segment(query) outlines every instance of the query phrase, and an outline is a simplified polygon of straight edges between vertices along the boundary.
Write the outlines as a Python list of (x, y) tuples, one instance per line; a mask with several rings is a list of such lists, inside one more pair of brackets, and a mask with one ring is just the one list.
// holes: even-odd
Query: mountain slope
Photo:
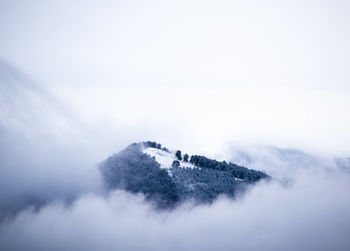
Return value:
[(180, 151), (175, 152), (163, 147), (155, 142), (149, 142), (135, 143), (130, 145), (126, 149), (102, 162), (99, 167), (107, 189), (122, 189), (134, 193), (140, 193), (144, 194), (147, 200), (154, 202), (158, 208), (170, 208), (190, 199), (196, 203), (212, 203), (218, 196), (223, 195), (233, 198), (239, 193), (244, 191), (249, 186), (262, 179), (270, 178), (264, 173), (236, 165), (232, 163), (221, 162), (197, 155), (187, 156), (182, 158)]

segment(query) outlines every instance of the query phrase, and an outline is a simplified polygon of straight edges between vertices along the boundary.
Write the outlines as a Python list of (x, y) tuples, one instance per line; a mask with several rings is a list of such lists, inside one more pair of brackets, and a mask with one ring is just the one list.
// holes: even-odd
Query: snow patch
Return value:
[[(155, 158), (156, 161), (160, 164), (161, 168), (168, 169), (170, 169), (172, 166), (173, 161), (177, 159), (174, 152), (169, 152), (171, 153), (155, 148), (149, 147), (144, 149), (143, 148), (142, 152), (147, 154)], [(180, 161), (180, 167), (185, 168), (195, 168), (196, 166), (188, 162)]]

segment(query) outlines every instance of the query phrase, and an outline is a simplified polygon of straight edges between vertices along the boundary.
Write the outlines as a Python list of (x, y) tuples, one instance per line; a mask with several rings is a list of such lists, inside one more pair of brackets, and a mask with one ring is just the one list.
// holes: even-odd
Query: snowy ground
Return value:
[[(161, 169), (162, 168), (168, 169), (172, 167), (172, 164), (174, 160), (177, 160), (176, 156), (175, 158), (175, 153), (173, 152), (170, 153), (159, 149), (149, 147), (144, 149), (143, 148), (143, 152), (150, 155), (151, 157), (155, 157), (156, 161), (161, 165)], [(195, 168), (195, 165), (192, 164), (188, 162), (180, 161), (180, 167), (184, 168), (187, 167), (191, 168)]]

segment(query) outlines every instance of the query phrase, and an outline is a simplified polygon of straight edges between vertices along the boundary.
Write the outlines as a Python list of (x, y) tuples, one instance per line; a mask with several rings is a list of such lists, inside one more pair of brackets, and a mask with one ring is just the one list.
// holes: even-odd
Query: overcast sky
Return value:
[[(280, 0), (150, 1), (34, 1), (0, 0), (0, 249), (11, 250), (233, 250), (350, 250), (349, 159), (333, 159), (333, 155), (350, 157), (350, 1), (331, 0), (285, 1)], [(247, 167), (265, 171), (274, 178), (269, 182), (261, 182), (235, 201), (222, 198), (210, 205), (193, 207), (188, 203), (173, 211), (160, 213), (153, 211), (140, 194), (135, 196), (118, 190), (104, 195), (97, 164), (132, 143), (145, 140), (156, 141), (171, 149), (180, 149), (191, 154), (200, 154), (237, 163)]]
[(207, 152), (218, 152), (228, 142), (243, 144), (270, 144), (285, 147), (291, 147), (335, 155), (349, 155), (350, 143), (350, 17), (350, 5), (348, 1), (151, 1), (7, 1), (1, 0), (0, 5), (0, 57), (8, 64), (24, 73), (34, 82), (58, 98), (86, 124), (91, 123), (103, 131), (103, 123), (117, 130), (128, 130), (131, 139), (152, 139), (176, 147)]

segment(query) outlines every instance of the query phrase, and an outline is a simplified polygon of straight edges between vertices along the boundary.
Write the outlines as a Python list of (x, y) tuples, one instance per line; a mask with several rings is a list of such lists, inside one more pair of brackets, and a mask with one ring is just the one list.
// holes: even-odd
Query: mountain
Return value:
[(233, 198), (243, 192), (250, 186), (262, 179), (269, 179), (268, 175), (262, 172), (253, 170), (231, 163), (221, 162), (198, 155), (192, 155), (190, 158), (188, 154), (182, 155), (181, 150), (171, 151), (155, 142), (147, 141), (149, 142), (134, 143), (130, 145), (122, 151), (110, 157), (99, 165), (99, 169), (102, 175), (107, 190), (122, 189), (132, 193), (142, 193), (148, 201), (153, 202), (157, 208), (172, 208), (186, 201), (190, 200), (197, 204), (202, 203), (212, 203), (218, 196), (223, 195)]
[(300, 150), (288, 148), (280, 148), (275, 146), (262, 145), (258, 146), (250, 146), (246, 147), (240, 146), (234, 146), (228, 147), (228, 151), (224, 155), (228, 160), (240, 165), (256, 170), (259, 170), (267, 173), (277, 179), (287, 181), (292, 181), (295, 177), (296, 173), (312, 169), (320, 170), (321, 169), (331, 171), (344, 170), (342, 171), (350, 172), (350, 158), (346, 157), (338, 157), (328, 156), (325, 154), (317, 154), (306, 152)]

